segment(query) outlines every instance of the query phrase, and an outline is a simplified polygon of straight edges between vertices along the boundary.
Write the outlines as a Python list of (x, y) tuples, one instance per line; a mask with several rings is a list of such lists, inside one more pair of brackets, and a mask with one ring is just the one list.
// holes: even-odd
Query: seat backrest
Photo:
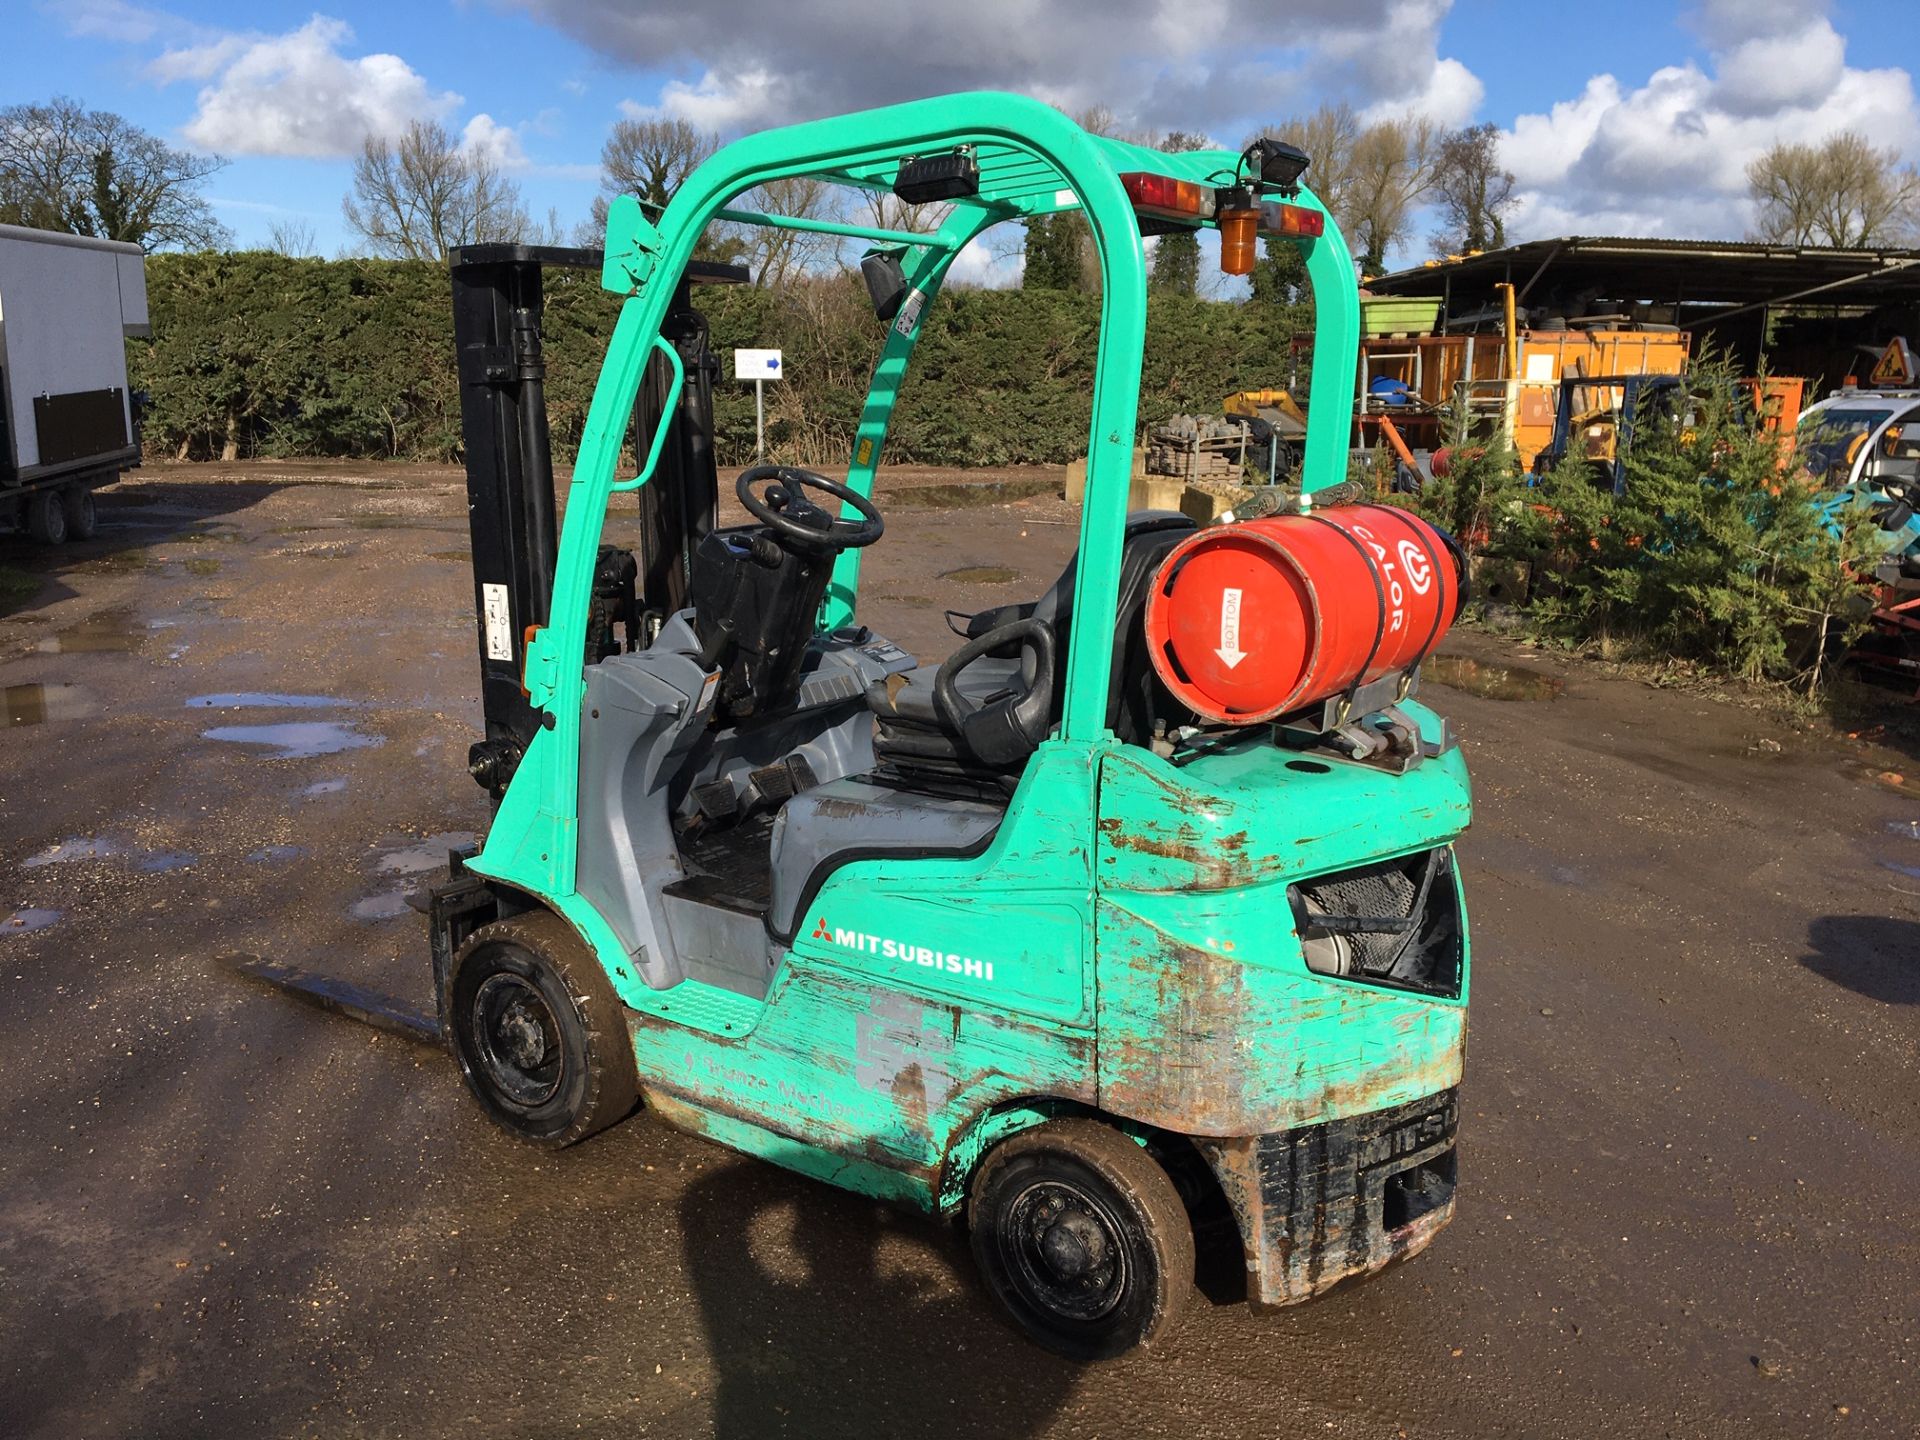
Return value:
[[(1126, 743), (1145, 744), (1156, 718), (1168, 718), (1170, 723), (1185, 723), (1192, 715), (1173, 700), (1154, 672), (1147, 654), (1142, 618), (1149, 588), (1166, 554), (1197, 526), (1192, 519), (1179, 511), (1132, 511), (1126, 522), (1115, 620), (1107, 724)], [(1078, 553), (1036, 601), (996, 608), (974, 615), (965, 630), (970, 639), (1015, 620), (1032, 617), (1048, 621), (1056, 638), (1053, 720), (1057, 725), (1064, 702), (1065, 676), (1073, 620)]]
[[(1115, 622), (1107, 723), (1124, 742), (1143, 744), (1151, 730), (1153, 687), (1159, 684), (1146, 655), (1142, 617), (1149, 587), (1165, 555), (1195, 528), (1195, 522), (1180, 511), (1140, 511), (1129, 514), (1125, 530)], [(1065, 688), (1065, 669), (1070, 646), (1078, 554), (1034, 605), (1032, 614), (1052, 624), (1056, 638), (1056, 693), (1054, 718), (1057, 722)]]

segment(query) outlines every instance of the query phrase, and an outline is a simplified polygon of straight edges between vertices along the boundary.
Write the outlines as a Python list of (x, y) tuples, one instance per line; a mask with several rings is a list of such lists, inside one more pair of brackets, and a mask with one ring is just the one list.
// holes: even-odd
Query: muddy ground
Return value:
[[(463, 773), (478, 710), (463, 495), (456, 471), (265, 465), (148, 470), (108, 495), (100, 538), (51, 554), (0, 538), (0, 560), (38, 581), (1, 623), (0, 924), (0, 1431), (8, 1436), (1280, 1436), (1907, 1435), (1919, 1430), (1920, 812), (1920, 758), (1808, 732), (1707, 693), (1666, 691), (1481, 636), (1456, 636), (1449, 678), (1484, 689), (1485, 667), (1527, 667), (1561, 683), (1556, 698), (1508, 699), (1432, 685), (1470, 747), (1479, 815), (1462, 848), (1477, 942), (1459, 1218), (1424, 1257), (1296, 1310), (1263, 1317), (1201, 1300), (1165, 1351), (1081, 1372), (1012, 1336), (976, 1291), (962, 1243), (944, 1230), (637, 1119), (561, 1157), (525, 1150), (489, 1127), (438, 1053), (296, 1004), (227, 974), (213, 957), (250, 950), (428, 1001), (423, 929), (401, 899), (426, 868), (485, 825), (485, 798)], [(925, 656), (945, 653), (938, 608), (1014, 600), (1048, 580), (1075, 544), (1076, 513), (1053, 497), (1017, 499), (1025, 475), (975, 507), (942, 490), (883, 489), (890, 536), (870, 557), (867, 619)]]

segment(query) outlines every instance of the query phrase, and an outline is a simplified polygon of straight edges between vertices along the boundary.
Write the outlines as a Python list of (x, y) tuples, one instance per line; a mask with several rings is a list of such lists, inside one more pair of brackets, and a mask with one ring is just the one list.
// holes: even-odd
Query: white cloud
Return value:
[(469, 153), (487, 158), (498, 168), (504, 170), (525, 170), (529, 164), (518, 129), (495, 122), (489, 114), (483, 112), (475, 115), (469, 120), (462, 134), (461, 148)]
[(208, 81), (183, 132), (187, 140), (206, 149), (253, 155), (336, 156), (352, 153), (369, 136), (393, 137), (414, 120), (444, 118), (461, 103), (459, 94), (436, 90), (399, 56), (379, 53), (350, 58), (342, 52), (352, 39), (351, 27), (337, 19), (316, 14), (301, 28), (279, 36), (228, 36), (167, 51), (151, 64), (150, 73), (162, 84), (188, 79)]
[[(660, 100), (651, 112), (681, 119), (702, 130), (731, 133), (766, 123), (766, 119), (792, 103), (791, 91), (770, 70), (757, 68), (722, 76), (709, 69), (695, 84), (672, 80), (662, 88)], [(639, 107), (641, 114), (650, 113), (643, 107)]]
[(1788, 107), (1817, 105), (1833, 94), (1845, 79), (1845, 42), (1823, 17), (1793, 32), (1751, 38), (1716, 57), (1717, 80), (1713, 97), (1719, 108), (1736, 115), (1768, 115)]
[(1920, 119), (1911, 76), (1904, 68), (1856, 69), (1845, 64), (1845, 41), (1830, 25), (1822, 5), (1791, 0), (1715, 0), (1696, 13), (1695, 23), (1712, 52), (1711, 72), (1692, 63), (1656, 69), (1639, 88), (1627, 89), (1612, 75), (1593, 76), (1579, 95), (1542, 114), (1521, 115), (1502, 136), (1502, 161), (1515, 173), (1520, 205), (1508, 230), (1518, 238), (1568, 233), (1733, 238), (1745, 234), (1751, 218), (1745, 177), (1748, 164), (1780, 140), (1815, 142), (1850, 128), (1911, 155), (1920, 153)]
[(1370, 122), (1408, 114), (1424, 117), (1445, 128), (1456, 128), (1469, 122), (1477, 112), (1485, 94), (1484, 84), (1463, 63), (1451, 58), (1437, 58), (1428, 72), (1424, 85), (1413, 94), (1385, 98), (1362, 111), (1362, 119)]
[(971, 241), (954, 259), (948, 271), (948, 283), (954, 285), (972, 285), (990, 288), (997, 288), (1017, 284), (1024, 264), (1024, 254), (997, 254), (984, 236)]
[(1073, 110), (1105, 105), (1129, 128), (1201, 130), (1236, 140), (1262, 120), (1311, 107), (1326, 95), (1401, 113), (1413, 108), (1451, 124), (1469, 117), (1480, 98), (1480, 84), (1459, 61), (1438, 57), (1438, 31), (1452, 0), (1295, 0), (1280, 18), (1271, 0), (1108, 0), (1093, 17), (1086, 7), (1029, 0), (975, 0), (944, 6), (854, 6), (843, 0), (793, 0), (775, 7), (756, 0), (707, 0), (695, 6), (658, 0), (509, 0), (615, 62), (670, 75), (656, 96), (633, 107), (643, 114), (671, 114), (728, 134), (936, 94), (979, 88), (1017, 90)]

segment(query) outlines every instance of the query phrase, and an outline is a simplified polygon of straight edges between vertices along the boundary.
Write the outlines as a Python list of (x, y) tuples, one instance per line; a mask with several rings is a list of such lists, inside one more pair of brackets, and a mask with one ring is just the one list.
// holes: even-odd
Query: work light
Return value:
[(1275, 189), (1288, 196), (1297, 193), (1301, 176), (1311, 163), (1304, 151), (1289, 143), (1263, 136), (1253, 142), (1243, 154), (1243, 165), (1256, 169), (1263, 187)]

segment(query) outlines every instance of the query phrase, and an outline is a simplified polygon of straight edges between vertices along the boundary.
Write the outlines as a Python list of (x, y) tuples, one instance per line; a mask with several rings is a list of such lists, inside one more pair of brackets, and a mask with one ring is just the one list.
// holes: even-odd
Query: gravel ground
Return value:
[[(452, 469), (266, 464), (149, 469), (106, 495), (99, 538), (49, 554), (0, 536), (0, 566), (30, 570), (39, 586), (0, 626), (6, 740), (0, 760), (0, 980), (0, 1296), (0, 1431), (9, 1436), (1224, 1436), (1908, 1435), (1920, 1430), (1913, 1197), (1920, 1192), (1920, 789), (1915, 758), (1804, 730), (1705, 693), (1667, 690), (1468, 634), (1428, 696), (1457, 720), (1473, 763), (1479, 816), (1461, 851), (1477, 930), (1459, 1218), (1423, 1257), (1298, 1309), (1265, 1317), (1199, 1300), (1170, 1348), (1086, 1372), (1056, 1362), (1006, 1331), (975, 1287), (962, 1243), (943, 1229), (674, 1133), (645, 1115), (560, 1157), (520, 1148), (487, 1125), (440, 1055), (237, 980), (214, 957), (249, 950), (427, 1003), (425, 938), (401, 898), (422, 873), (486, 825), (484, 796), (462, 773), (478, 716), (463, 485)], [(909, 473), (881, 490), (890, 532), (868, 561), (865, 619), (924, 657), (951, 648), (938, 612), (1018, 599), (1049, 581), (1076, 542), (1077, 514), (1022, 471), (989, 477)]]

